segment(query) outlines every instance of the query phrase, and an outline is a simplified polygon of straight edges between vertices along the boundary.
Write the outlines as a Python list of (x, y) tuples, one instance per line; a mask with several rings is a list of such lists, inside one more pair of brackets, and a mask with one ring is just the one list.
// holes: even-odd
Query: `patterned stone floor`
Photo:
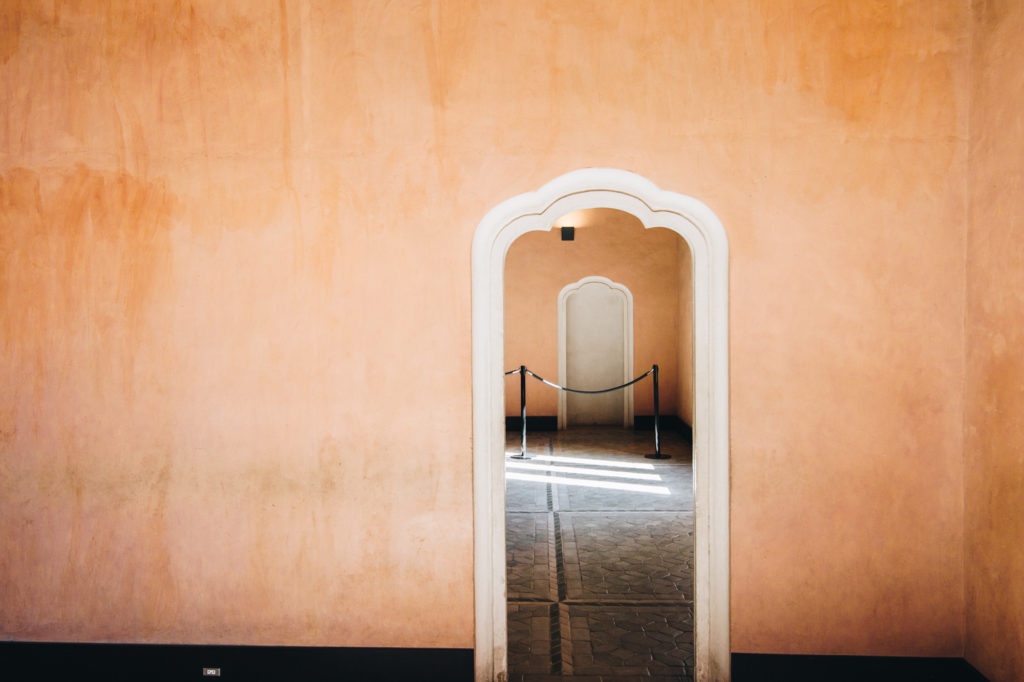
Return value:
[(510, 458), (519, 451), (519, 434), (509, 434), (506, 450), (506, 504), (509, 658), (510, 682), (660, 682), (693, 680), (693, 501), (692, 464), (689, 445), (673, 433), (662, 434), (662, 451), (673, 456), (665, 461), (642, 457), (653, 450), (652, 432), (618, 429), (590, 428), (528, 434), (528, 461)]

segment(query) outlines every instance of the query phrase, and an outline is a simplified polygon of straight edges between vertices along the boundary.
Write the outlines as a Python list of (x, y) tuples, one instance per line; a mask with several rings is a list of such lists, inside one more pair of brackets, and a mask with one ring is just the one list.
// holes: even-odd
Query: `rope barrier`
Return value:
[[(530, 370), (526, 369), (526, 373), (549, 386), (563, 391), (581, 394), (600, 394), (622, 389), (630, 386), (642, 380), (654, 372), (653, 367), (642, 375), (624, 384), (610, 388), (597, 390), (590, 390), (576, 389), (560, 386), (541, 377)], [(513, 372), (517, 372), (521, 370), (513, 370)]]
[(669, 457), (660, 451), (658, 365), (654, 364), (650, 370), (630, 381), (621, 385), (605, 389), (591, 390), (577, 389), (561, 386), (543, 378), (524, 366), (504, 372), (505, 377), (512, 374), (520, 374), (522, 437), (521, 453), (512, 457), (519, 459), (529, 459), (526, 453), (526, 395), (525, 376), (528, 374), (546, 385), (561, 391), (590, 395), (601, 394), (623, 389), (637, 383), (653, 373), (654, 377), (653, 395), (654, 403), (654, 427), (655, 453), (645, 457), (656, 459), (664, 459)]

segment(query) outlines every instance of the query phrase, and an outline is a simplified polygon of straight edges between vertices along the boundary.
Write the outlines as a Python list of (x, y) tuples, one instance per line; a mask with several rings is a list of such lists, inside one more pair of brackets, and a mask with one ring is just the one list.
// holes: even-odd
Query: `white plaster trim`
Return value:
[(673, 229), (687, 241), (693, 257), (694, 355), (695, 609), (695, 658), (697, 682), (728, 682), (730, 675), (729, 570), (728, 258), (728, 241), (723, 227), (712, 211), (697, 199), (663, 190), (639, 175), (616, 169), (584, 169), (568, 173), (531, 192), (508, 199), (488, 212), (474, 233), (472, 257), (473, 441), (474, 510), (475, 676), (476, 682), (503, 682), (507, 676), (504, 450), (504, 259), (513, 240), (530, 231), (550, 229), (556, 219), (574, 210), (605, 207), (632, 213), (647, 228), (657, 226)]
[[(623, 296), (624, 300), (622, 326), (623, 324), (623, 369), (622, 384), (632, 379), (634, 355), (634, 309), (632, 292), (623, 284), (614, 282), (604, 276), (589, 276), (567, 285), (560, 292), (557, 299), (558, 329), (558, 383), (562, 386), (567, 386), (567, 327), (566, 310), (568, 298), (586, 284), (593, 283), (601, 283)], [(630, 429), (633, 425), (633, 386), (624, 389), (623, 416), (623, 426)], [(563, 391), (558, 391), (557, 400), (557, 425), (560, 430), (566, 428), (567, 393)]]

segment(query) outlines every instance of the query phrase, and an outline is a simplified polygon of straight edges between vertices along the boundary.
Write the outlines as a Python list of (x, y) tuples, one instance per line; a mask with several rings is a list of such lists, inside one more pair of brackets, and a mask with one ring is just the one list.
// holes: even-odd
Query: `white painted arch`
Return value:
[[(623, 372), (621, 376), (621, 383), (626, 383), (632, 379), (634, 356), (634, 309), (632, 292), (623, 284), (614, 282), (606, 277), (594, 275), (585, 277), (576, 282), (568, 284), (560, 291), (557, 301), (558, 341), (558, 383), (563, 386), (568, 386), (568, 362), (567, 339), (568, 335), (567, 306), (569, 297), (588, 284), (599, 283), (621, 296), (622, 302)], [(633, 386), (623, 389), (623, 427), (633, 427)], [(565, 429), (567, 424), (567, 394), (563, 391), (557, 391), (557, 429)]]
[(722, 224), (709, 208), (694, 198), (663, 190), (639, 175), (616, 169), (581, 169), (556, 178), (538, 190), (508, 199), (488, 212), (474, 233), (472, 264), (475, 669), (476, 682), (504, 682), (507, 671), (504, 451), (504, 260), (511, 243), (526, 232), (550, 229), (556, 219), (574, 210), (611, 207), (635, 215), (645, 227), (671, 228), (685, 239), (692, 253), (693, 281), (694, 348), (695, 612), (695, 660), (697, 682), (729, 682), (730, 676), (729, 579), (728, 259), (728, 241)]

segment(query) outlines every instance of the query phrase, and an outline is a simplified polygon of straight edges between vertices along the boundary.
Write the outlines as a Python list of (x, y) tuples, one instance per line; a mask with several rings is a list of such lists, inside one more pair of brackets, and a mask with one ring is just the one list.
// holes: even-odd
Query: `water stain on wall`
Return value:
[(0, 9), (0, 64), (5, 64), (18, 50), (20, 34), (21, 16), (21, 7), (19, 3), (6, 3)]
[(458, 88), (472, 62), (470, 51), (472, 37), (479, 19), (480, 9), (468, 5), (456, 6), (451, 3), (434, 1), (430, 3), (430, 10), (423, 15), (423, 50), (431, 101), (435, 109), (444, 111), (454, 90)]
[(434, 0), (423, 14), (423, 54), (434, 125), (434, 151), (443, 176), (449, 175), (450, 171), (442, 153), (447, 141), (446, 113), (453, 93), (458, 88), (473, 60), (471, 53), (472, 41), (479, 18), (480, 8), (467, 5), (455, 5)]
[[(63, 555), (65, 560), (48, 564), (43, 571), (29, 569), (34, 580), (10, 587), (25, 607), (5, 610), (2, 617), (11, 632), (41, 625), (40, 613), (59, 614), (63, 627), (74, 628), (85, 622), (96, 623), (102, 636), (123, 637), (126, 632), (144, 633), (166, 626), (176, 609), (165, 522), (171, 460), (168, 454), (139, 454), (132, 432), (132, 397), (140, 380), (135, 372), (136, 358), (147, 351), (155, 301), (170, 296), (173, 285), (170, 236), (179, 204), (163, 181), (80, 165), (70, 168), (38, 170), (13, 169), (0, 176), (0, 319), (0, 374), (9, 388), (0, 402), (0, 458), (4, 463), (4, 515), (12, 520), (7, 546), (24, 548), (9, 561), (23, 569), (37, 565), (38, 557)], [(118, 622), (102, 625), (105, 606), (111, 603), (133, 604)], [(112, 428), (124, 441), (111, 452), (107, 440)], [(39, 498), (20, 500), (16, 491), (37, 490)], [(81, 601), (76, 596), (90, 591), (98, 597)]]
[(72, 169), (52, 171), (13, 170), (0, 177), (0, 221), (6, 227), (0, 234), (0, 310), (5, 320), (0, 336), (7, 358), (32, 358), (32, 363), (12, 363), (11, 368), (35, 367), (38, 375), (85, 362), (104, 370), (111, 359), (120, 358), (125, 380), (130, 378), (131, 363), (153, 299), (172, 285), (169, 233), (178, 205), (164, 182), (140, 179), (124, 172), (102, 171), (80, 165)]
[(953, 84), (947, 55), (956, 49), (961, 28), (949, 20), (946, 12), (937, 12), (934, 3), (874, 1), (857, 3), (809, 2), (783, 8), (768, 2), (763, 7), (766, 52), (765, 69), (766, 86), (769, 91), (789, 85), (802, 92), (814, 93), (833, 110), (851, 122), (876, 122), (886, 112), (916, 120), (923, 115), (919, 108), (930, 100), (937, 91), (948, 91)]

